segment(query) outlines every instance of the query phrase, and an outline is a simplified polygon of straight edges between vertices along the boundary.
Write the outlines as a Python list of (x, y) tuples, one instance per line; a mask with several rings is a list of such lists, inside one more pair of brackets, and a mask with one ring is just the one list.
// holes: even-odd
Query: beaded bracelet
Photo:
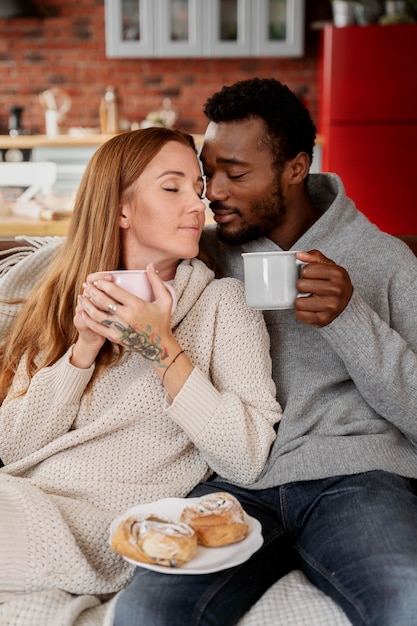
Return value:
[(162, 379), (162, 384), (164, 383), (164, 379), (166, 374), (169, 369), (175, 362), (179, 356), (185, 352), (184, 350), (181, 350), (174, 358), (171, 362), (167, 367), (164, 372)]

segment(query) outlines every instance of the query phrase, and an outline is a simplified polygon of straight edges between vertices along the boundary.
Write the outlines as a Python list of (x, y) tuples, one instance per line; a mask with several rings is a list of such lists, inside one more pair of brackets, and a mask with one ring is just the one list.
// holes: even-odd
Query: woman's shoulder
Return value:
[(258, 317), (259, 312), (255, 312), (252, 308), (251, 310), (246, 303), (244, 284), (240, 279), (229, 277), (222, 278), (214, 278), (207, 286), (205, 290), (207, 297), (218, 303), (217, 308), (226, 308), (238, 316), (239, 311), (243, 311), (245, 315), (248, 315)]

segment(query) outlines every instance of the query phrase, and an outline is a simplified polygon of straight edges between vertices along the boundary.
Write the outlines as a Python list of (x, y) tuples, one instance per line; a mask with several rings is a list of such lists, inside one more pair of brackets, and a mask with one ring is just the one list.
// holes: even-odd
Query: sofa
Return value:
[[(328, 597), (312, 585), (300, 570), (294, 570), (275, 583), (239, 622), (239, 626), (349, 626), (350, 622), (342, 610)], [(111, 626), (113, 622), (113, 614), (117, 595), (104, 603), (95, 596), (72, 596), (60, 590), (31, 593), (0, 605), (0, 624), (11, 626)], [(13, 265), (44, 244), (48, 238), (0, 238), (0, 278), (10, 271)], [(413, 250), (417, 257), (417, 235), (402, 235), (398, 236)]]

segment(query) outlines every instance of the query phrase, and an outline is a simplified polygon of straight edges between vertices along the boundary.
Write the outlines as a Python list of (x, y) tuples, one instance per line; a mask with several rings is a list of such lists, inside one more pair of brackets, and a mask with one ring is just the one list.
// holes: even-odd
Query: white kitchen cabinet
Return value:
[(303, 55), (304, 49), (304, 0), (252, 0), (252, 31), (253, 37), (252, 44), (253, 56), (266, 56), (299, 57)]
[(304, 51), (304, 0), (105, 0), (106, 32), (106, 52), (108, 57), (126, 58), (131, 57), (166, 58), (250, 57), (257, 56), (300, 57)]
[(155, 38), (154, 34), (155, 12), (155, 3), (151, 0), (105, 0), (105, 19), (106, 53), (108, 57), (155, 57)]
[(256, 4), (251, 0), (216, 0), (203, 3), (204, 12), (203, 21), (205, 26), (203, 56), (208, 57), (239, 57), (252, 56), (251, 43), (251, 6)]
[(154, 35), (155, 39), (155, 56), (160, 57), (201, 57), (203, 52), (203, 31), (204, 25), (201, 19), (201, 0), (155, 0), (155, 7), (156, 9)]

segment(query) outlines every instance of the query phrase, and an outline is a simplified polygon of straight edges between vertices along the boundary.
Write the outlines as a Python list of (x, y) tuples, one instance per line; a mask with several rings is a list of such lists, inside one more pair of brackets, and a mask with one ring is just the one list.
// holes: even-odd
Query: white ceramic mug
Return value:
[[(125, 290), (137, 296), (146, 301), (151, 302), (155, 299), (154, 294), (147, 275), (146, 270), (109, 270), (111, 271), (101, 272), (101, 276), (110, 275), (113, 277), (113, 282)], [(170, 291), (173, 302), (171, 312), (172, 314), (176, 308), (177, 300), (176, 294), (170, 283), (164, 282), (166, 288)]]
[(255, 309), (266, 310), (293, 309), (296, 296), (304, 297), (311, 294), (297, 292), (296, 283), (299, 277), (300, 267), (305, 264), (296, 258), (297, 251), (274, 251), (270, 252), (242, 253), (244, 264), (245, 295), (248, 306)]

